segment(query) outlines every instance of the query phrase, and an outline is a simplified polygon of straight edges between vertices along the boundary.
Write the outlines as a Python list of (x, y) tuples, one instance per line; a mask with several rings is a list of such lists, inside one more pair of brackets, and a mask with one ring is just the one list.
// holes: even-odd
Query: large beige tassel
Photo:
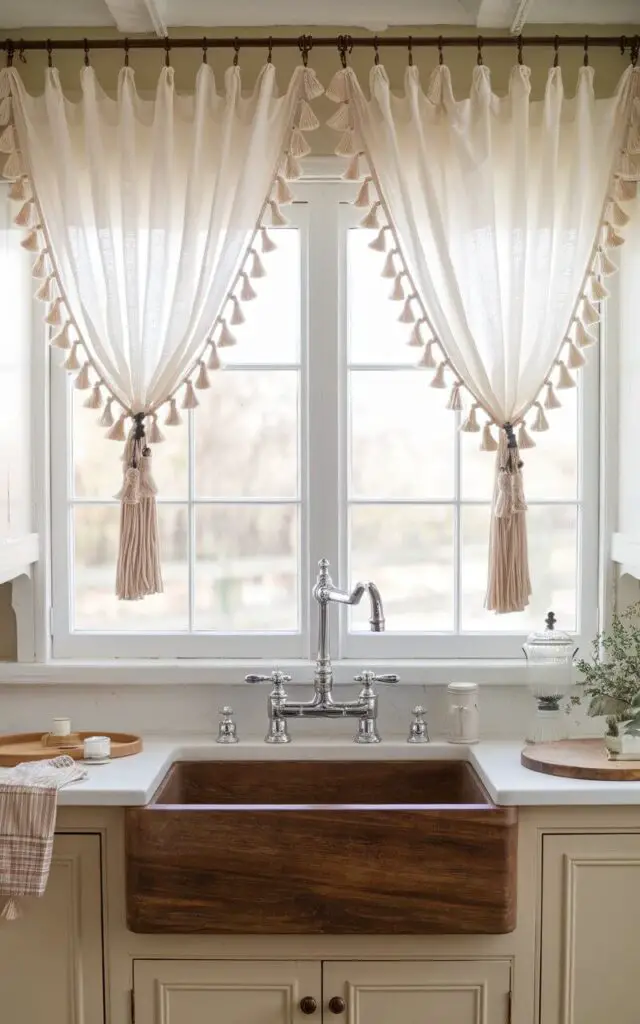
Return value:
[(8, 897), (5, 902), (2, 910), (0, 914), (0, 919), (3, 919), (7, 921), (13, 921), (22, 917), (22, 913), (19, 901), (17, 897)]
[(55, 275), (51, 274), (46, 277), (38, 288), (35, 293), (35, 298), (40, 301), (51, 302), (54, 297)]
[(187, 380), (181, 408), (185, 410), (193, 409), (198, 407), (200, 403), (195, 393), (193, 385), (191, 381)]
[(356, 155), (358, 151), (355, 138), (355, 132), (351, 129), (347, 129), (342, 134), (334, 150), (335, 155), (346, 157), (346, 155), (350, 157)]
[(38, 252), (40, 249), (39, 232), (39, 228), (37, 227), (31, 230), (20, 242), (21, 247), (30, 252)]
[(421, 335), (420, 329), (420, 325), (426, 321), (422, 318), (417, 321), (412, 330), (407, 344), (411, 347), (421, 347), (424, 345), (424, 341)]
[(28, 196), (28, 180), (26, 176), (22, 175), (14, 180), (9, 190), (9, 198), (16, 201), (25, 200)]
[(121, 503), (119, 548), (116, 578), (116, 594), (120, 600), (139, 600), (151, 594), (162, 593), (163, 587), (160, 565), (157, 513), (155, 496), (157, 490), (151, 474), (151, 449), (147, 446), (144, 424), (144, 412), (134, 415), (134, 424), (128, 438), (123, 459), (123, 486), (118, 495)]
[(446, 409), (453, 411), (462, 411), (464, 407), (463, 406), (462, 397), (460, 392), (461, 386), (461, 382), (458, 381), (453, 384), (449, 398), (447, 402)]
[(592, 276), (590, 280), (590, 296), (593, 301), (600, 301), (609, 297), (610, 293), (606, 287), (596, 276)]
[(11, 118), (11, 99), (8, 95), (0, 100), (0, 125), (4, 125), (8, 124)]
[(199, 364), (199, 370), (194, 384), (195, 388), (201, 390), (210, 388), (211, 384), (205, 362), (201, 360)]
[(165, 437), (159, 426), (157, 414), (154, 413), (151, 417), (151, 420), (148, 431), (148, 440), (150, 444), (157, 444), (165, 441)]
[(519, 426), (518, 435), (518, 447), (520, 450), (529, 449), (536, 447), (536, 442), (528, 433), (524, 420)]
[(320, 122), (307, 101), (301, 98), (299, 105), (298, 128), (302, 131), (312, 131), (320, 128)]
[(508, 444), (506, 432), (501, 429), (496, 464), (493, 510), (490, 533), (488, 582), (485, 606), (488, 610), (503, 613), (522, 611), (528, 605), (531, 592), (528, 558), (525, 507), (519, 452), (511, 429), (511, 448)]
[(581, 348), (586, 348), (595, 344), (597, 340), (585, 327), (580, 321), (575, 321), (574, 334), (575, 343)]
[(432, 379), (429, 383), (429, 386), (435, 389), (445, 389), (447, 386), (444, 375), (446, 367), (446, 361), (443, 360), (438, 366)]
[(557, 364), (558, 366), (558, 375), (556, 383), (556, 388), (560, 390), (570, 389), (576, 387), (576, 383), (563, 360), (559, 360)]
[(493, 423), (487, 421), (482, 428), (482, 437), (479, 450), (489, 452), (498, 450), (498, 444), (496, 441), (491, 428)]
[(284, 205), (292, 203), (294, 199), (294, 195), (286, 180), (281, 174), (276, 177), (275, 188), (275, 199), (278, 204)]
[(45, 323), (51, 326), (61, 326), (63, 321), (62, 319), (61, 306), (62, 301), (60, 298), (56, 298), (51, 304), (44, 318)]
[(604, 249), (600, 249), (599, 254), (599, 269), (602, 276), (610, 276), (616, 273), (619, 269), (618, 265), (611, 260)]
[(94, 410), (100, 409), (102, 406), (102, 394), (99, 381), (92, 386), (90, 394), (85, 400), (83, 404), (86, 408)]
[[(106, 436), (108, 440), (119, 441), (124, 441), (126, 436), (125, 433), (125, 426), (126, 414), (122, 413), (108, 431)], [(104, 419), (104, 416), (100, 419)]]
[(113, 398), (109, 397), (106, 402), (104, 409), (98, 421), (98, 426), (105, 428), (111, 428), (114, 424), (112, 409)]
[(617, 201), (631, 201), (635, 199), (637, 195), (638, 184), (636, 181), (626, 180), (616, 176), (614, 187), (614, 195)]
[(13, 222), (16, 226), (23, 227), (29, 227), (32, 225), (34, 214), (34, 202), (32, 198), (28, 198), (23, 204), (17, 214), (13, 217)]
[(607, 223), (604, 227), (604, 245), (607, 247), (618, 247), (624, 244), (625, 238), (616, 232), (612, 225)]
[(615, 200), (611, 202), (609, 209), (608, 216), (612, 224), (618, 227), (623, 227), (627, 225), (631, 219), (629, 214), (624, 211)]
[(13, 180), (24, 175), (25, 171), (24, 165), (21, 156), (20, 152), (17, 150), (9, 154), (2, 170), (2, 175), (9, 180)]
[(326, 98), (336, 103), (340, 103), (345, 102), (348, 98), (348, 89), (346, 79), (347, 73), (345, 68), (338, 70), (333, 76), (325, 92)]
[(89, 374), (90, 366), (88, 361), (83, 364), (74, 381), (74, 388), (78, 390), (86, 390), (91, 387), (91, 383)]
[(354, 153), (341, 177), (346, 181), (356, 182), (361, 180), (362, 176), (360, 168), (360, 159), (362, 154), (359, 152)]
[(16, 149), (17, 143), (14, 126), (9, 123), (0, 135), (0, 153), (5, 154), (13, 153)]
[(50, 265), (48, 255), (48, 251), (44, 248), (38, 255), (33, 263), (31, 272), (33, 277), (38, 279), (46, 277), (48, 274)]
[(586, 361), (585, 357), (580, 350), (571, 340), (570, 338), (565, 339), (567, 346), (567, 353), (566, 364), (569, 369), (577, 369), (585, 365)]
[(64, 369), (68, 371), (77, 371), (81, 369), (81, 364), (78, 358), (78, 352), (79, 342), (74, 342), (68, 356), (63, 364)]
[(324, 87), (319, 80), (315, 72), (312, 68), (305, 66), (303, 70), (303, 82), (305, 94), (307, 100), (312, 100), (318, 97), (324, 93)]
[(584, 295), (581, 307), (580, 318), (583, 324), (588, 327), (599, 322), (600, 317), (597, 309)]
[(271, 225), (274, 227), (280, 227), (288, 225), (288, 221), (281, 211), (276, 201), (271, 198), (268, 202), (271, 218)]
[(165, 419), (164, 424), (167, 426), (178, 426), (182, 424), (183, 420), (177, 408), (177, 403), (175, 398), (170, 398), (169, 410)]

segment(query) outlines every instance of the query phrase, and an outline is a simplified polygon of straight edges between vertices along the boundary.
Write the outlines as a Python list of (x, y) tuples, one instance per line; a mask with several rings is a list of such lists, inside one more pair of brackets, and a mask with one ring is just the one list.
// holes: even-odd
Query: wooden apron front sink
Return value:
[(172, 766), (148, 807), (126, 809), (127, 908), (129, 929), (143, 933), (374, 933), (378, 934), (503, 933), (515, 928), (517, 809), (494, 806), (471, 766), (459, 761), (415, 760), (400, 762), (309, 761), (179, 762)]

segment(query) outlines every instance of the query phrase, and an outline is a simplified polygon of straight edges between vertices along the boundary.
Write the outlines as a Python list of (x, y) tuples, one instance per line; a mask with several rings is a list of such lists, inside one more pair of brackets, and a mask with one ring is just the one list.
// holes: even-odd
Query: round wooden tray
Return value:
[(83, 759), (83, 740), (94, 735), (105, 735), (111, 738), (111, 758), (128, 756), (139, 753), (142, 749), (142, 739), (136, 735), (116, 732), (103, 732), (99, 733), (93, 732), (79, 732), (80, 745), (72, 747), (58, 747), (44, 744), (42, 732), (7, 735), (0, 735), (0, 767), (12, 767), (22, 762), (34, 761), (51, 758), (65, 754), (76, 760)]
[(529, 745), (524, 748), (521, 754), (521, 763), (531, 770), (552, 775), (577, 779), (612, 781), (640, 781), (640, 761), (620, 760), (608, 760), (607, 752), (602, 739), (576, 739)]

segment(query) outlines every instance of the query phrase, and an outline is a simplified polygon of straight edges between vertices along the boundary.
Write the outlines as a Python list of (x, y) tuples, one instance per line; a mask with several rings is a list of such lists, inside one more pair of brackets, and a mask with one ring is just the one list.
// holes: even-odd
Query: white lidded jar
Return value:
[(526, 738), (529, 743), (540, 743), (561, 740), (567, 737), (567, 719), (562, 709), (562, 703), (571, 689), (573, 680), (573, 662), (578, 649), (573, 638), (567, 633), (557, 629), (555, 615), (550, 611), (546, 618), (544, 630), (530, 634), (522, 648), (527, 662), (527, 685), (536, 702), (536, 709), (530, 720)]
[(479, 741), (479, 723), (478, 690), (477, 684), (469, 682), (453, 682), (447, 685), (449, 709), (448, 740), (453, 743), (471, 744)]

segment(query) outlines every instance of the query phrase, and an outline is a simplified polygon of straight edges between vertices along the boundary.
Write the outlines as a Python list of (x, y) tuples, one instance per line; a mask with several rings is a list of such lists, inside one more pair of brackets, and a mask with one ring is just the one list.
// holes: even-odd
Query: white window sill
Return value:
[[(293, 677), (291, 687), (297, 683), (310, 684), (313, 678), (314, 664), (305, 660), (283, 660), (268, 662), (236, 660), (160, 659), (115, 660), (105, 661), (54, 661), (47, 663), (28, 663), (0, 662), (0, 685), (38, 684), (45, 685), (213, 685), (244, 685), (244, 676), (250, 672), (266, 674), (276, 667)], [(353, 675), (365, 667), (380, 673), (397, 672), (403, 685), (445, 685), (452, 681), (471, 681), (486, 685), (510, 685), (526, 683), (526, 670), (524, 659), (482, 660), (467, 659), (447, 660), (334, 661), (334, 680), (338, 684), (352, 683)]]

